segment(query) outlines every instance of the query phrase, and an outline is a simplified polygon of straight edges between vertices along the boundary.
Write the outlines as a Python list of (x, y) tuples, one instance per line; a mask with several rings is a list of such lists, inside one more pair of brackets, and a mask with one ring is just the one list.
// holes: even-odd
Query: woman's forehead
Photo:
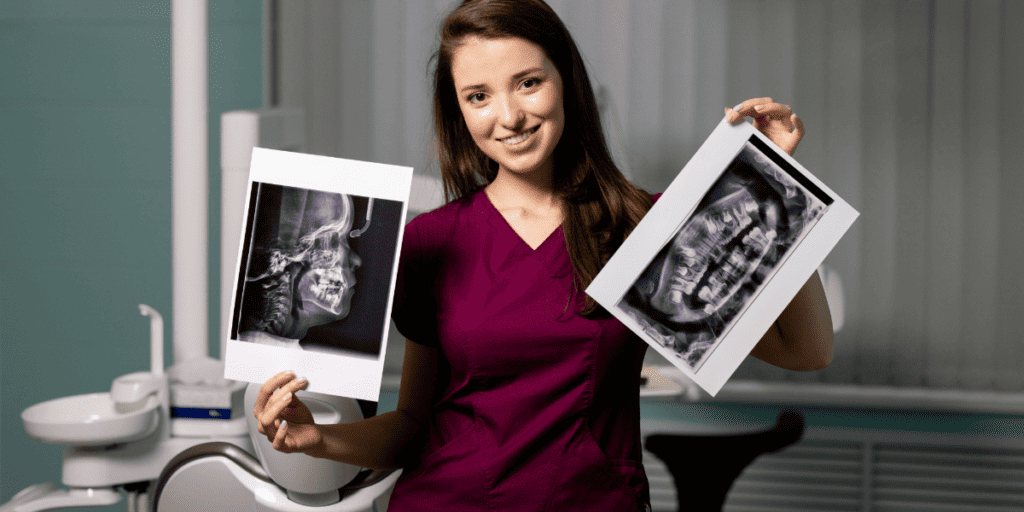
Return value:
[(485, 84), (495, 80), (502, 80), (532, 68), (539, 68), (546, 71), (555, 71), (553, 63), (548, 59), (543, 49), (534, 43), (521, 38), (485, 38), (477, 36), (469, 36), (453, 51), (452, 62), (452, 73), (457, 88)]

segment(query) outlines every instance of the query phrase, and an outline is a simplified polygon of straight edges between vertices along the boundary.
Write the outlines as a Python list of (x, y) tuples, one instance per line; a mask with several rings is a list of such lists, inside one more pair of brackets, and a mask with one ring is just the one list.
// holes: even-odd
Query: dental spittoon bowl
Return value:
[(102, 446), (139, 440), (153, 433), (159, 424), (159, 401), (156, 396), (149, 396), (144, 406), (131, 412), (118, 412), (109, 392), (64, 397), (36, 404), (21, 412), (24, 426), (28, 436), (45, 443), (72, 446)]

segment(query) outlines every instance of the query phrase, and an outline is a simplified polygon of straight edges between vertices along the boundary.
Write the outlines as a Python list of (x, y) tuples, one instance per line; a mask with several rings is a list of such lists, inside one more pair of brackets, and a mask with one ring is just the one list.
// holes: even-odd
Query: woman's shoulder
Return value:
[(432, 210), (418, 214), (407, 224), (406, 235), (413, 233), (422, 241), (443, 241), (452, 235), (459, 224), (458, 220), (460, 216), (470, 208), (475, 193), (449, 202)]

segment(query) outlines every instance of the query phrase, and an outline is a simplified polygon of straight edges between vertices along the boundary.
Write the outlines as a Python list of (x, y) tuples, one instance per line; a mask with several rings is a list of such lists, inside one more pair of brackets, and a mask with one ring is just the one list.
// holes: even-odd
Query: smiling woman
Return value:
[[(582, 292), (650, 208), (654, 197), (631, 184), (613, 163), (603, 136), (591, 83), (576, 44), (557, 15), (542, 0), (468, 0), (459, 4), (443, 22), (434, 75), (434, 120), (441, 171), (448, 204), (413, 219), (405, 229), (392, 316), (396, 327), (407, 338), (397, 410), (349, 425), (316, 425), (294, 393), (308, 383), (284, 372), (263, 385), (254, 413), (263, 432), (279, 451), (305, 453), (367, 467), (403, 467), (388, 510), (476, 511), (481, 510), (638, 511), (649, 507), (649, 487), (641, 459), (637, 384), (647, 345)], [(788, 107), (763, 98), (738, 105), (733, 120), (756, 115), (763, 128), (794, 149), (801, 136)], [(790, 340), (774, 337), (766, 354)], [(790, 314), (802, 316), (807, 308), (801, 303)]]

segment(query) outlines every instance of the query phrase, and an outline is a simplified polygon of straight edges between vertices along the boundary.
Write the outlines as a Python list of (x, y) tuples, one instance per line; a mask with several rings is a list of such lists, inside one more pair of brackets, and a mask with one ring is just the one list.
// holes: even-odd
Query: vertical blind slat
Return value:
[(696, 6), (696, 41), (697, 47), (696, 66), (692, 71), (695, 75), (695, 109), (693, 118), (689, 121), (696, 132), (696, 137), (687, 158), (693, 154), (709, 133), (713, 130), (724, 114), (724, 108), (733, 106), (735, 102), (730, 103), (725, 85), (727, 78), (727, 40), (730, 36), (730, 32), (724, 28), (728, 22), (725, 2), (711, 2), (699, 1)]
[[(336, 33), (340, 18), (340, 3), (321, 0), (311, 0), (308, 5), (306, 32), (306, 51), (309, 59), (306, 71), (310, 76), (312, 84), (335, 83), (339, 80), (341, 63), (340, 46)], [(326, 155), (337, 155), (340, 150), (339, 145), (341, 130), (335, 120), (341, 115), (341, 90), (335, 87), (320, 87), (312, 86), (305, 91), (306, 96), (316, 102), (318, 109), (305, 112), (307, 124), (311, 128), (306, 139), (306, 151), (313, 154)]]
[(407, 71), (403, 40), (405, 33), (404, 4), (394, 0), (375, 0), (373, 3), (372, 20), (374, 39), (372, 46), (373, 86), (372, 100), (375, 114), (372, 119), (374, 159), (380, 162), (394, 164), (402, 164), (407, 142), (404, 137), (394, 136), (405, 132), (405, 109), (399, 106), (403, 97), (401, 84), (406, 75), (403, 71)]
[[(828, 43), (827, 84), (826, 124), (821, 127), (826, 134), (826, 170), (822, 177), (834, 191), (856, 208), (862, 211), (860, 176), (862, 169), (860, 158), (862, 113), (860, 88), (861, 74), (861, 51), (860, 2), (852, 0), (832, 3), (830, 15), (827, 24), (831, 33)], [(833, 250), (828, 259), (831, 265), (843, 269), (843, 278), (847, 283), (844, 300), (851, 312), (859, 312), (861, 276), (859, 254), (863, 224), (855, 223)], [(848, 327), (836, 335), (833, 363), (825, 370), (826, 379), (833, 382), (853, 382), (855, 373), (856, 347), (859, 337), (859, 322), (851, 322)]]
[(341, 106), (339, 113), (342, 119), (363, 119), (363, 123), (341, 123), (340, 144), (340, 156), (351, 159), (372, 160), (372, 133), (367, 127), (365, 120), (373, 119), (372, 102), (366, 100), (372, 89), (372, 68), (369, 54), (366, 49), (366, 42), (372, 40), (371, 24), (366, 22), (371, 18), (371, 0), (349, 0), (340, 3), (340, 42), (341, 62), (345, 65), (339, 71)]
[(727, 25), (731, 27), (727, 41), (727, 77), (726, 88), (730, 107), (747, 99), (760, 97), (766, 95), (762, 82), (763, 75), (770, 72), (770, 64), (762, 62), (760, 51), (760, 35), (757, 29), (744, 30), (743, 27), (756, 27), (763, 22), (761, 18), (762, 4), (756, 0), (730, 0), (728, 4)]
[(894, 341), (893, 357), (896, 370), (893, 376), (894, 384), (908, 386), (920, 385), (926, 363), (924, 313), (925, 295), (923, 266), (926, 251), (924, 234), (928, 201), (928, 97), (930, 41), (930, 1), (909, 1), (896, 3), (897, 36), (896, 41), (897, 69), (897, 133), (902, 134), (896, 153), (897, 176), (897, 203), (895, 220), (897, 229), (895, 319), (891, 335)]
[(1024, 174), (1021, 163), (1021, 145), (1024, 140), (1024, 125), (1021, 121), (1022, 112), (1021, 100), (1024, 96), (1024, 32), (1021, 28), (1024, 18), (1024, 1), (1003, 1), (1001, 56), (1002, 68), (1000, 99), (1000, 174), (999, 218), (1000, 230), (999, 249), (998, 326), (996, 334), (996, 387), (1003, 391), (1024, 391), (1024, 330), (1021, 325), (1024, 308), (1024, 275), (1021, 258), (1024, 253), (1024, 210), (1021, 206), (1021, 196), (1024, 191)]
[(678, 101), (674, 94), (666, 94), (662, 87), (662, 80), (658, 79), (664, 71), (664, 54), (661, 18), (664, 14), (664, 2), (652, 0), (630, 8), (628, 61), (631, 84), (628, 90), (628, 113), (625, 121), (630, 128), (630, 144), (626, 147), (630, 162), (637, 173), (635, 180), (638, 185), (649, 190), (663, 190), (671, 181), (670, 172), (663, 168), (663, 156), (661, 136), (664, 132), (663, 110), (667, 104)]
[(963, 269), (964, 287), (963, 306), (964, 316), (962, 340), (958, 353), (962, 363), (961, 380), (964, 387), (970, 389), (990, 389), (994, 378), (997, 300), (999, 229), (999, 126), (998, 119), (1000, 110), (999, 85), (1000, 0), (976, 0), (968, 4), (967, 53), (966, 71), (967, 81), (965, 116), (965, 164), (963, 176), (964, 202), (964, 250)]
[(964, 28), (966, 6), (962, 0), (949, 0), (935, 3), (934, 38), (932, 57), (930, 151), (931, 168), (928, 173), (930, 196), (927, 233), (928, 240), (926, 278), (926, 335), (928, 350), (927, 385), (946, 388), (957, 385), (957, 348), (961, 334), (962, 274), (957, 271), (962, 267), (963, 239), (963, 203), (962, 172), (964, 161), (963, 147), (964, 95)]
[(427, 63), (432, 49), (431, 44), (437, 29), (432, 22), (436, 15), (434, 6), (421, 0), (407, 1), (404, 9), (405, 27), (404, 52), (406, 56), (406, 68), (404, 72), (402, 99), (406, 116), (404, 126), (404, 137), (407, 142), (402, 164), (423, 170), (427, 167), (429, 153), (426, 148), (431, 145), (430, 100), (431, 89), (426, 75)]
[(857, 356), (856, 363), (858, 382), (870, 385), (881, 385), (889, 383), (894, 367), (889, 356), (893, 342), (890, 332), (893, 322), (896, 239), (895, 219), (896, 205), (896, 91), (896, 59), (893, 51), (897, 31), (892, 4), (889, 0), (868, 0), (864, 5), (862, 13), (864, 36), (862, 107), (867, 128), (862, 131), (863, 203), (859, 220), (866, 235), (859, 255), (864, 270)]
[[(282, 106), (295, 107), (303, 107), (305, 103), (304, 91), (308, 83), (306, 75), (305, 41), (306, 1), (296, 1), (279, 3), (279, 35), (278, 40), (280, 57), (278, 63), (279, 75), (277, 79), (280, 92), (280, 102)], [(307, 139), (309, 134), (307, 125)]]
[(695, 128), (696, 86), (698, 46), (697, 34), (698, 24), (695, 0), (667, 1), (659, 24), (663, 39), (664, 63), (661, 82), (665, 97), (663, 132), (661, 143), (663, 158), (661, 172), (669, 182), (682, 168), (696, 149), (698, 133)]
[[(625, 120), (629, 119), (631, 106), (629, 92), (634, 80), (629, 75), (629, 49), (630, 5), (625, 2), (605, 2), (596, 7), (591, 3), (581, 2), (578, 8), (583, 10), (596, 11), (594, 42), (590, 55), (601, 82), (605, 84), (612, 100), (610, 104), (611, 115), (619, 120), (622, 131), (621, 135), (624, 145), (624, 152), (621, 156), (627, 169), (634, 169), (633, 163), (629, 158), (630, 145), (633, 139), (632, 135), (633, 127)], [(635, 170), (632, 177), (640, 179)]]

